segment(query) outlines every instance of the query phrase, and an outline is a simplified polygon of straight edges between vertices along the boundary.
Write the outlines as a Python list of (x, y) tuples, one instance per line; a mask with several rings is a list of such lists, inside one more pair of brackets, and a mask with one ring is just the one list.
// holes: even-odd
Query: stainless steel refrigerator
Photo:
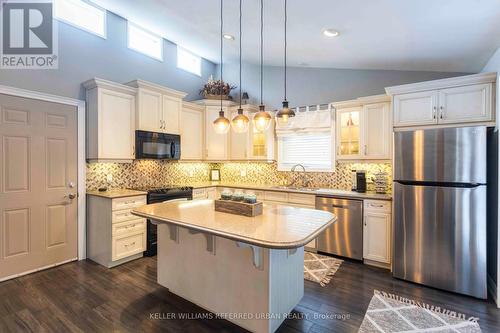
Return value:
[(448, 128), (395, 132), (394, 171), (394, 219), (393, 276), (399, 278), (430, 286), (480, 298), (487, 298), (486, 247), (486, 127), (478, 127)]

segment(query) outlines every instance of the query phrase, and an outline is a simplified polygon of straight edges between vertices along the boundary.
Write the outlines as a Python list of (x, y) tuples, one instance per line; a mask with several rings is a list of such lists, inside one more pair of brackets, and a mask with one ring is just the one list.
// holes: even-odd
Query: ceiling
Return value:
[[(479, 72), (500, 44), (500, 0), (288, 0), (288, 57), (290, 65), (335, 68), (409, 70), (426, 71)], [(220, 1), (214, 0), (93, 0), (99, 5), (149, 29), (215, 63), (219, 63), (219, 26)], [(283, 62), (283, 22), (284, 0), (265, 0), (264, 59), (266, 65), (281, 66)], [(260, 0), (243, 0), (243, 57), (245, 62), (259, 63)], [(225, 32), (237, 36), (235, 41), (225, 41), (225, 60), (238, 58), (238, 48), (239, 0), (226, 0), (224, 10)], [(340, 37), (328, 38), (321, 33), (324, 28), (332, 28), (340, 32)]]

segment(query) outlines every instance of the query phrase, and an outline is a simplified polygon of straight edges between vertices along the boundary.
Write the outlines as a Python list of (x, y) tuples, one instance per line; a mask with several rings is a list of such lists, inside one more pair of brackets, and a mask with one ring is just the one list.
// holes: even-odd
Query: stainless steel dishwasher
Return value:
[(360, 260), (362, 260), (363, 252), (363, 201), (359, 200), (344, 199), (316, 196), (316, 209), (331, 212), (337, 216), (337, 221), (317, 237), (317, 250), (323, 252), (350, 258)]

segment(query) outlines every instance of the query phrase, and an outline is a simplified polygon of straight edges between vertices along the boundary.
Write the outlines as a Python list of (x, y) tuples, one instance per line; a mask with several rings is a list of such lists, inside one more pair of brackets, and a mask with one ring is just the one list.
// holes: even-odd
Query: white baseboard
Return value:
[(55, 267), (71, 262), (79, 260), (77, 259), (79, 258), (75, 258), (60, 262), (42, 267), (35, 269), (27, 271), (17, 274), (5, 277), (0, 279), (0, 283), (8, 280), (13, 279), (27, 275)]
[(498, 308), (500, 308), (500, 304), (499, 302), (497, 290), (497, 286), (496, 282), (492, 279), (490, 275), (487, 275), (487, 280), (488, 290), (490, 294), (491, 294)]

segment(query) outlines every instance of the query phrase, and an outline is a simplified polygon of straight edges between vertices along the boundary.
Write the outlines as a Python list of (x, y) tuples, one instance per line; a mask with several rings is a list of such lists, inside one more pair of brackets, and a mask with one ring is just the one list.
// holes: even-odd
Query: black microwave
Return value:
[(180, 135), (143, 131), (137, 130), (135, 140), (135, 159), (147, 159), (170, 160), (179, 160), (181, 152), (180, 139)]

